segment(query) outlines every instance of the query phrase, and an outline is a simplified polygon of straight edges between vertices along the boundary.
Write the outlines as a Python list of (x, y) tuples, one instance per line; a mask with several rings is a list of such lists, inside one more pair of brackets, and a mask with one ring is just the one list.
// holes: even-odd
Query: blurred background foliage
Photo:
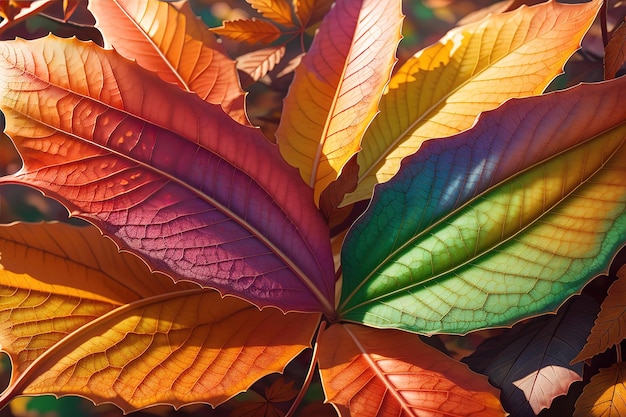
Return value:
[[(158, 406), (134, 413), (133, 416), (219, 416), (242, 417), (284, 416), (303, 381), (308, 369), (311, 353), (308, 349), (289, 365), (283, 375), (271, 375), (257, 382), (250, 391), (240, 394), (216, 410), (207, 405), (191, 405), (175, 411), (169, 406)], [(399, 62), (397, 66), (422, 48), (435, 42), (450, 29), (458, 24), (481, 18), (488, 12), (498, 12), (518, 7), (524, 1), (512, 0), (496, 3), (492, 0), (403, 0), (403, 9), (405, 16), (402, 40), (397, 54)], [(75, 36), (83, 40), (92, 40), (102, 46), (102, 37), (93, 26), (94, 20), (86, 8), (87, 0), (80, 1), (69, 19), (65, 19), (61, 0), (44, 10), (14, 24), (5, 25), (0, 31), (0, 39), (7, 40), (17, 37), (32, 39), (44, 36), (50, 33), (63, 37)], [(81, 224), (78, 219), (68, 219), (67, 209), (31, 189), (15, 185), (0, 186), (0, 222), (58, 220)], [(0, 417), (50, 417), (73, 416), (112, 417), (123, 415), (119, 409), (111, 405), (94, 406), (90, 401), (76, 397), (55, 398), (50, 396), (32, 398), (19, 398), (11, 402), (10, 406), (0, 411)], [(271, 136), (279, 120), (282, 101), (293, 75), (279, 66), (257, 82), (248, 86), (247, 109), (251, 121), (262, 128), (267, 136)], [(596, 23), (585, 39), (582, 49), (568, 63), (565, 74), (556, 79), (550, 88), (557, 89), (568, 87), (582, 81), (598, 81), (603, 79), (603, 45), (600, 26)], [(245, 0), (189, 0), (192, 9), (210, 27), (220, 26), (223, 20), (245, 19), (257, 15)], [(445, 336), (426, 340), (458, 359), (470, 354), (480, 342), (498, 333), (498, 330), (489, 330), (462, 337)], [(319, 380), (314, 379), (298, 412), (297, 416), (336, 416), (335, 410), (328, 404), (322, 404), (323, 394)], [(0, 134), (0, 177), (20, 170), (21, 161), (9, 138)], [(571, 396), (558, 398), (551, 410), (545, 410), (539, 416), (559, 415), (560, 409), (569, 407), (568, 403), (578, 396), (581, 384), (572, 385)], [(620, 3), (611, 6), (608, 15), (609, 30), (624, 19), (626, 7)], [(0, 363), (0, 388), (5, 388), (10, 377), (10, 362), (5, 355)], [(227, 41), (223, 42), (234, 59), (247, 51), (242, 45)], [(19, 1), (0, 1), (0, 7), (9, 7), (11, 3), (19, 5)], [(301, 52), (297, 44), (291, 52), (295, 57)], [(538, 1), (530, 0), (527, 5)], [(3, 118), (0, 125), (4, 127)]]

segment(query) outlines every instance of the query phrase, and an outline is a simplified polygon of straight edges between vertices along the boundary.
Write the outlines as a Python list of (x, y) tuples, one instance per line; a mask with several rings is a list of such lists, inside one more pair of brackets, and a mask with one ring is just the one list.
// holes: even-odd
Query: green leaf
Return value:
[(377, 188), (369, 208), (346, 237), (342, 257), (344, 275), (339, 314), (344, 319), (382, 327), (400, 328), (420, 333), (465, 333), (482, 328), (509, 325), (522, 318), (554, 310), (592, 278), (603, 271), (622, 242), (626, 231), (626, 147), (623, 142), (626, 135), (626, 78), (595, 85), (583, 85), (566, 91), (543, 96), (511, 100), (498, 109), (482, 115), (474, 128), (451, 138), (426, 142), (418, 153), (404, 161), (402, 168), (392, 181)]

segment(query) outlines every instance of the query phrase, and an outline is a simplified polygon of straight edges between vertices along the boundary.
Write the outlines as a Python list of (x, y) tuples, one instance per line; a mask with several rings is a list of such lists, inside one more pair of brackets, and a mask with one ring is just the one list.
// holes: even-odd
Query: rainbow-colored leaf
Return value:
[(453, 137), (425, 142), (417, 154), (405, 160), (401, 169), (391, 181), (378, 187), (367, 211), (355, 224), (346, 238), (342, 254), (343, 288), (339, 313), (342, 318), (381, 327), (399, 328), (421, 333), (463, 333), (482, 328), (512, 324), (522, 318), (554, 310), (593, 277), (605, 270), (626, 233), (626, 110), (622, 104), (626, 99), (626, 77), (603, 83), (579, 86), (563, 92), (509, 101), (496, 110), (483, 114), (472, 129)]
[(320, 315), (292, 313), (285, 315), (276, 309), (259, 309), (234, 297), (222, 298), (217, 292), (189, 283), (174, 284), (170, 278), (160, 274), (152, 274), (141, 260), (130, 254), (119, 253), (114, 244), (92, 227), (78, 227), (65, 224), (22, 224), (0, 225), (0, 343), (12, 360), (13, 372), (9, 386), (0, 398), (1, 406), (19, 394), (83, 395), (96, 403), (111, 402), (127, 412), (158, 403), (167, 403), (177, 407), (194, 402), (206, 402), (215, 406), (249, 387), (258, 379), (270, 373), (282, 371), (288, 362), (309, 345)]
[(378, 417), (415, 416), (425, 415), (455, 417), (493, 417), (506, 415), (498, 399), (498, 390), (489, 385), (486, 378), (472, 372), (467, 366), (456, 361), (422, 342), (414, 335), (405, 332), (373, 329), (349, 324), (337, 324), (325, 331), (319, 341), (319, 364), (322, 381), (327, 401), (332, 403), (342, 416)]
[(163, 80), (177, 84), (183, 89), (194, 92), (207, 102), (219, 105), (235, 119), (242, 123), (248, 123), (244, 111), (244, 93), (239, 84), (234, 61), (228, 57), (224, 49), (202, 21), (196, 17), (187, 3), (175, 7), (169, 3), (157, 0), (99, 0), (89, 2), (89, 8), (97, 20), (97, 28), (101, 31), (106, 42), (127, 58), (135, 60), (145, 68), (155, 71)]
[(92, 221), (123, 248), (141, 256), (154, 270), (163, 271), (177, 280), (189, 280), (245, 299), (259, 306), (277, 306), (286, 311), (333, 311), (334, 271), (327, 227), (312, 202), (311, 192), (281, 159), (275, 146), (269, 143), (259, 131), (235, 122), (219, 108), (162, 80), (112, 51), (73, 39), (46, 38), (34, 41), (2, 42), (0, 52), (0, 107), (6, 118), (6, 131), (15, 143), (24, 161), (24, 167), (15, 175), (2, 178), (2, 182), (27, 184), (62, 202), (72, 214)]
[(284, 103), (284, 110), (276, 136), (281, 153), (287, 162), (298, 168), (303, 179), (314, 191), (315, 202), (319, 205), (320, 193), (340, 175), (343, 167), (360, 148), (360, 142), (366, 128), (378, 110), (378, 103), (395, 61), (395, 50), (400, 39), (401, 13), (401, 2), (397, 0), (339, 0), (326, 16), (310, 49), (296, 70), (294, 79)]
[(601, 3), (597, 1), (576, 5), (564, 4), (551, 1), (540, 5), (529, 7), (524, 6), (512, 12), (492, 15), (483, 20), (453, 29), (437, 43), (419, 52), (402, 66), (392, 78), (387, 92), (380, 101), (380, 113), (374, 120), (363, 138), (361, 151), (358, 156), (359, 171), (359, 185), (356, 191), (347, 195), (342, 205), (370, 199), (375, 184), (386, 182), (397, 173), (403, 158), (416, 152), (425, 140), (455, 134), (470, 127), (480, 112), (493, 109), (509, 98), (539, 94), (561, 71), (566, 61), (579, 47), (581, 40), (593, 21)]

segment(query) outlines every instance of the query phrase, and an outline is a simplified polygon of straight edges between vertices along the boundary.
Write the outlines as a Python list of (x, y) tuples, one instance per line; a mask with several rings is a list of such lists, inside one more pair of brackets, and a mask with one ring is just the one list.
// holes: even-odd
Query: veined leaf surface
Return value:
[(463, 360), (473, 370), (489, 377), (489, 382), (502, 391), (500, 398), (505, 409), (513, 416), (534, 416), (539, 414), (542, 409), (550, 407), (554, 398), (567, 394), (571, 383), (582, 380), (583, 363), (571, 365), (570, 362), (580, 350), (597, 314), (599, 307), (594, 299), (584, 294), (573, 298), (560, 308), (556, 315), (546, 315), (518, 324), (498, 337), (490, 339), (479, 345), (475, 352)]
[(623, 266), (617, 274), (619, 278), (610, 286), (607, 296), (602, 303), (601, 308), (594, 325), (590, 333), (587, 338), (587, 342), (576, 357), (572, 362), (577, 362), (588, 359), (603, 352), (619, 343), (626, 338), (626, 266)]
[(145, 68), (156, 71), (163, 80), (175, 83), (186, 90), (195, 92), (203, 99), (213, 104), (218, 104), (235, 119), (242, 123), (248, 123), (244, 111), (244, 93), (239, 84), (234, 61), (228, 57), (224, 49), (202, 21), (197, 18), (187, 3), (182, 4), (177, 8), (166, 2), (155, 0), (100, 0), (89, 2), (89, 7), (106, 42), (111, 45), (122, 55), (130, 59), (134, 59)]
[(359, 171), (359, 188), (344, 199), (343, 206), (362, 200), (369, 200), (374, 186), (387, 181), (397, 173), (403, 158), (416, 152), (425, 140), (455, 134), (470, 127), (480, 112), (493, 109), (509, 98), (539, 94), (562, 70), (564, 64), (579, 46), (581, 40), (593, 21), (600, 5), (598, 1), (577, 5), (563, 4), (551, 1), (540, 5), (529, 7), (524, 6), (512, 12), (492, 15), (484, 20), (453, 29), (436, 44), (419, 52), (405, 63), (392, 78), (388, 91), (381, 100), (380, 113), (374, 120), (363, 138), (361, 151), (358, 156)]
[(291, 3), (287, 0), (246, 0), (251, 6), (266, 18), (285, 26), (294, 26), (291, 9)]
[(297, 69), (283, 106), (284, 110), (276, 135), (281, 154), (292, 165), (298, 168), (304, 181), (314, 189), (315, 202), (319, 205), (320, 193), (340, 175), (342, 168), (360, 148), (360, 142), (365, 130), (378, 110), (378, 103), (395, 61), (395, 50), (400, 39), (400, 29), (402, 20), (400, 0), (339, 0), (326, 16), (310, 49)]
[(590, 382), (586, 385), (581, 395), (578, 399), (575, 405), (575, 411), (573, 417), (622, 417), (626, 408), (626, 363), (622, 362), (614, 363), (610, 368), (601, 369), (600, 372), (592, 377)]
[(343, 287), (339, 312), (344, 319), (367, 323), (374, 326), (400, 328), (421, 333), (464, 333), (481, 328), (508, 325), (524, 317), (554, 310), (593, 277), (605, 270), (615, 251), (623, 244), (626, 231), (626, 112), (626, 77), (599, 84), (579, 86), (563, 92), (509, 101), (496, 110), (483, 114), (473, 129), (452, 137), (426, 142), (417, 154), (405, 160), (401, 169), (391, 181), (376, 188), (371, 205), (349, 232), (342, 251)]
[(319, 341), (319, 366), (326, 399), (334, 405), (342, 416), (385, 417), (409, 416), (486, 417), (504, 416), (505, 412), (499, 402), (497, 389), (490, 386), (485, 377), (474, 373), (464, 364), (458, 362), (422, 342), (414, 335), (401, 331), (373, 329), (349, 324), (339, 324), (331, 327), (323, 333)]
[(2, 42), (0, 56), (0, 106), (7, 119), (6, 131), (13, 139), (24, 160), (24, 167), (16, 174), (0, 181), (31, 185), (65, 204), (73, 215), (90, 220), (121, 246), (143, 257), (153, 269), (168, 273), (176, 280), (188, 280), (241, 297), (259, 306), (275, 305), (284, 310), (333, 311), (334, 276), (332, 256), (327, 228), (312, 201), (311, 192), (281, 159), (275, 146), (270, 144), (258, 130), (238, 124), (215, 106), (162, 80), (115, 53), (77, 40), (50, 37), (35, 41)]
[(127, 412), (158, 403), (167, 403), (178, 406), (193, 402), (206, 402), (216, 405), (244, 390), (264, 375), (282, 370), (290, 360), (309, 345), (319, 319), (319, 314), (284, 314), (271, 307), (260, 312), (255, 306), (233, 297), (221, 298), (218, 293), (187, 282), (176, 284), (163, 274), (151, 274), (145, 264), (134, 255), (120, 253), (111, 241), (103, 238), (94, 227), (78, 227), (65, 224), (17, 224), (0, 226), (0, 342), (13, 361), (13, 373), (9, 386), (0, 399), (0, 406), (20, 394), (82, 395), (97, 403), (112, 402)]

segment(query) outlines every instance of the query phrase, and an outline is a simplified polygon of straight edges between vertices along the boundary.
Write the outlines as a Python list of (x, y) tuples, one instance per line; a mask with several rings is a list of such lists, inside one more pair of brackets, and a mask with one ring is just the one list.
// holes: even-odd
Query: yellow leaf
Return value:
[(145, 264), (132, 255), (118, 252), (112, 241), (102, 238), (94, 227), (76, 227), (65, 224), (18, 224), (0, 226), (0, 345), (11, 357), (14, 369), (10, 384), (0, 398), (0, 406), (20, 394), (82, 395), (97, 403), (112, 402), (127, 412), (158, 403), (167, 403), (177, 407), (191, 402), (206, 402), (215, 406), (246, 389), (258, 379), (272, 372), (281, 372), (288, 362), (308, 346), (319, 319), (317, 314), (284, 314), (273, 308), (261, 310), (235, 297), (222, 298), (217, 292), (184, 282), (177, 284), (164, 275), (150, 273)]
[(593, 21), (601, 3), (596, 0), (589, 3), (576, 5), (562, 4), (552, 1), (531, 7), (524, 6), (512, 12), (492, 15), (484, 20), (453, 29), (436, 44), (419, 52), (405, 63), (392, 78), (387, 92), (381, 100), (380, 112), (364, 136), (358, 162), (360, 168), (358, 189), (344, 198), (342, 206), (369, 199), (376, 184), (386, 182), (397, 173), (403, 158), (416, 152), (425, 140), (452, 135), (471, 127), (480, 112), (495, 108), (509, 98), (539, 94), (560, 73), (565, 62), (579, 47), (581, 39)]
[(599, 373), (592, 377), (590, 381), (584, 388), (575, 405), (574, 417), (615, 417), (626, 416), (626, 363), (617, 363), (609, 368), (601, 369)]
[(344, 0), (338, 2), (325, 18), (312, 46), (295, 73), (295, 77), (284, 103), (283, 117), (276, 133), (277, 141), (282, 155), (290, 164), (298, 168), (302, 177), (314, 190), (314, 198), (319, 207), (320, 193), (340, 175), (343, 167), (359, 149), (363, 133), (377, 112), (379, 100), (395, 60), (394, 52), (400, 39), (401, 9), (400, 0), (366, 0), (352, 1)]

